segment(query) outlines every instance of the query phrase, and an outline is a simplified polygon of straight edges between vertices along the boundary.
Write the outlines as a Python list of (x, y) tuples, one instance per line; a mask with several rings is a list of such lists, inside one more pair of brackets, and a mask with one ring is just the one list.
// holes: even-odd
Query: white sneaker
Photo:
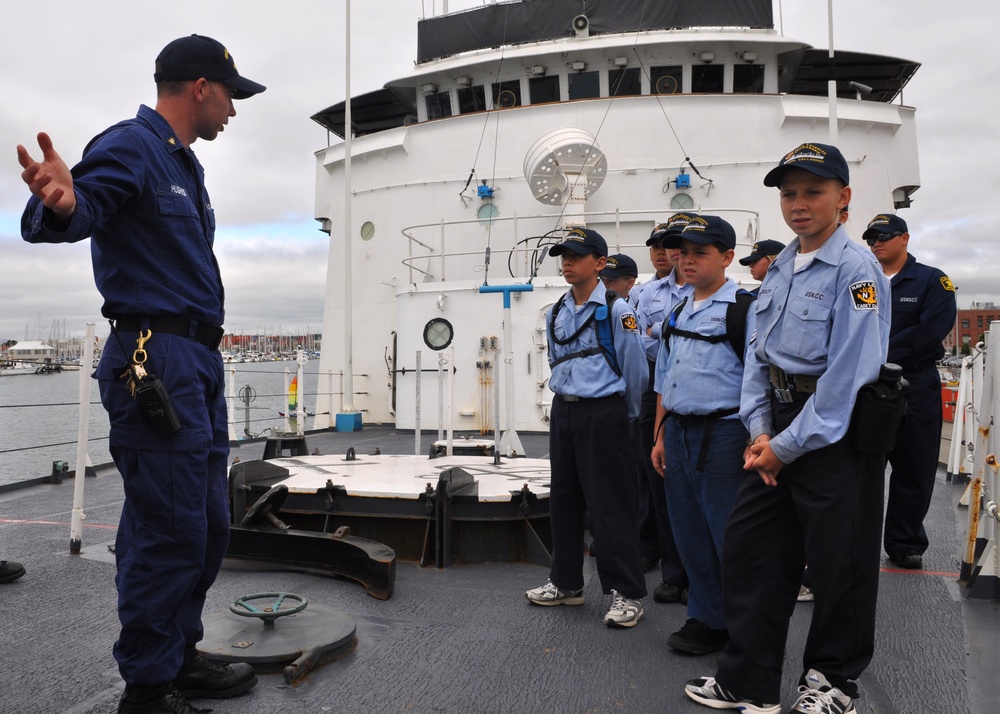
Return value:
[(605, 616), (604, 621), (608, 626), (627, 627), (634, 627), (643, 616), (643, 607), (639, 600), (626, 598), (615, 590), (612, 590), (613, 601), (610, 609)]
[(825, 676), (814, 669), (810, 669), (807, 673), (805, 679), (806, 684), (798, 687), (799, 697), (789, 714), (855, 714), (856, 710), (854, 700), (838, 688), (832, 686)]
[(689, 680), (685, 685), (685, 693), (688, 697), (702, 705), (715, 709), (734, 709), (745, 714), (780, 714), (782, 708), (777, 704), (766, 704), (742, 699), (721, 687), (712, 676)]
[(582, 589), (573, 591), (561, 590), (550, 581), (543, 586), (526, 591), (525, 594), (528, 600), (534, 604), (545, 606), (566, 605), (581, 605), (585, 602), (582, 593)]

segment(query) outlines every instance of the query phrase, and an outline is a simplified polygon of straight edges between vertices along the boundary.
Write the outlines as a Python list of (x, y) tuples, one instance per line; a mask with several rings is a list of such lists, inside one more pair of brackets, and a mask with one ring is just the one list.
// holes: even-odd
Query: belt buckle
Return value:
[(794, 401), (793, 392), (791, 389), (784, 389), (772, 386), (773, 391), (776, 401), (783, 404), (789, 404)]
[(563, 400), (566, 402), (577, 402), (581, 399), (579, 396), (571, 395), (561, 395)]

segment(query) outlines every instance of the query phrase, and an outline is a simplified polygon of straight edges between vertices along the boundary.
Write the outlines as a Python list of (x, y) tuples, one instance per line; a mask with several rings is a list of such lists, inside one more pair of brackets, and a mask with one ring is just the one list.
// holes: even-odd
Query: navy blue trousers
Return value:
[(584, 512), (589, 511), (591, 528), (598, 544), (596, 562), (603, 593), (608, 594), (613, 589), (630, 598), (641, 598), (647, 593), (640, 562), (637, 510), (635, 461), (625, 402), (620, 396), (567, 402), (557, 395), (553, 399), (550, 427), (550, 461), (551, 465), (550, 516), (553, 545), (550, 573), (552, 583), (565, 591), (583, 588), (583, 552)]
[(931, 502), (938, 464), (942, 421), (941, 384), (936, 367), (904, 375), (910, 384), (905, 424), (888, 459), (891, 470), (885, 516), (884, 547), (888, 555), (908, 553), (924, 554), (928, 546), (928, 538), (923, 523)]
[[(227, 492), (228, 429), (221, 354), (185, 337), (155, 333), (145, 347), (148, 357), (145, 368), (162, 378), (183, 427), (174, 436), (161, 436), (147, 422), (119, 376), (126, 370), (126, 358), (113, 334), (109, 337), (97, 371), (102, 401), (110, 418), (110, 452), (124, 482), (125, 499), (116, 540), (118, 607), (121, 630), (113, 651), (122, 677), (128, 685), (152, 685), (173, 681), (183, 661), (184, 649), (193, 647), (203, 636), (201, 617), (207, 591), (215, 580), (228, 545), (230, 519)], [(129, 356), (137, 343), (135, 332), (118, 334)]]
[[(779, 471), (777, 487), (766, 486), (756, 473), (744, 477), (725, 532), (722, 563), (725, 616), (731, 640), (721, 656), (716, 678), (721, 685), (741, 697), (769, 703), (780, 702), (781, 674), (788, 628), (806, 563), (815, 597), (811, 622), (803, 656), (803, 672), (814, 668), (851, 697), (859, 696), (855, 681), (873, 657), (885, 464), (884, 456), (860, 453), (853, 446), (849, 435), (831, 445), (805, 454)], [(779, 404), (771, 400), (776, 432), (786, 429), (803, 404)]]

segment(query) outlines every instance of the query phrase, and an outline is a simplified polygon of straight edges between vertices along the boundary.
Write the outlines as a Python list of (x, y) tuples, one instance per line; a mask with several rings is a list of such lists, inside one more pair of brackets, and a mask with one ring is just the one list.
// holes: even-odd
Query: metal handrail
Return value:
[[(485, 222), (479, 218), (466, 219), (417, 224), (405, 227), (401, 231), (408, 241), (408, 256), (402, 259), (402, 264), (411, 271), (409, 282), (413, 282), (413, 270), (427, 277), (435, 277), (434, 273), (415, 266), (413, 261), (426, 259), (431, 260), (436, 258), (441, 260), (441, 280), (446, 280), (445, 262), (449, 259), (481, 254), (481, 251), (458, 251), (450, 252), (445, 250), (445, 234), (447, 228), (481, 224)], [(657, 222), (656, 217), (679, 212), (675, 209), (666, 210), (662, 209), (642, 209), (597, 211), (574, 214), (574, 218), (589, 219), (615, 217), (615, 237), (608, 241), (620, 248), (643, 247), (639, 244), (621, 244), (620, 239), (621, 217), (650, 215), (650, 222), (654, 227)], [(535, 214), (526, 216), (516, 215), (510, 216), (499, 216), (488, 219), (489, 223), (513, 223), (515, 247), (507, 249), (491, 249), (491, 253), (496, 253), (502, 256), (516, 254), (520, 249), (517, 240), (519, 223), (527, 221), (552, 220), (557, 217), (550, 214)], [(712, 214), (737, 213), (751, 216), (751, 227), (747, 234), (748, 244), (752, 245), (758, 239), (760, 216), (759, 211), (743, 208), (712, 207)], [(436, 249), (427, 243), (415, 237), (415, 232), (435, 228), (440, 229), (440, 249)], [(414, 244), (430, 252), (422, 255), (413, 255)], [(700, 207), (691, 210), (698, 213)], [(738, 237), (737, 244), (741, 243)]]

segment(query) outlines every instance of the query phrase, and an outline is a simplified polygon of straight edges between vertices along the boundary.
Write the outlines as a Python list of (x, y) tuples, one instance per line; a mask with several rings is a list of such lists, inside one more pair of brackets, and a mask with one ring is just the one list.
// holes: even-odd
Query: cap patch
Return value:
[(955, 287), (952, 282), (948, 276), (941, 276), (940, 280), (942, 287), (947, 291), (954, 292), (956, 291)]
[(785, 165), (800, 161), (805, 161), (821, 163), (825, 161), (827, 155), (826, 151), (812, 144), (803, 144), (784, 156), (783, 162)]
[(851, 285), (849, 289), (851, 294), (854, 309), (859, 310), (873, 310), (877, 309), (877, 298), (875, 281), (860, 281)]
[(625, 313), (620, 316), (620, 321), (623, 328), (627, 333), (638, 333), (638, 328), (636, 316), (631, 313)]

